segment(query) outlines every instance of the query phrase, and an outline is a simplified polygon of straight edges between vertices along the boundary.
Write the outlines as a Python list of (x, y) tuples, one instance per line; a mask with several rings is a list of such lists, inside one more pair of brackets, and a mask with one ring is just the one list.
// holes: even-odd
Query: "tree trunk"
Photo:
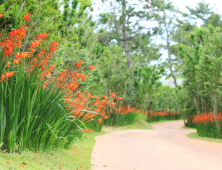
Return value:
[(199, 103), (195, 97), (194, 98), (195, 105), (197, 112), (197, 114), (200, 115), (200, 112)]
[(177, 84), (176, 77), (173, 72), (172, 65), (172, 63), (170, 53), (170, 35), (169, 31), (167, 27), (166, 21), (164, 20), (165, 29), (167, 34), (167, 44), (168, 58), (169, 67), (171, 74), (173, 78), (175, 87), (177, 87)]
[[(131, 88), (129, 92), (128, 97), (132, 98), (133, 94), (134, 82), (134, 72), (132, 67), (132, 63), (129, 49), (129, 44), (128, 37), (126, 31), (126, 0), (123, 0), (122, 3), (122, 14), (123, 24), (122, 28), (123, 38), (125, 51), (127, 58), (128, 66), (130, 71), (131, 79), (130, 77), (131, 81)], [(130, 102), (129, 101), (128, 106), (131, 105), (131, 99)]]
[(68, 12), (69, 4), (68, 0), (66, 0), (65, 4), (66, 2), (65, 7), (66, 7), (65, 12), (65, 18), (66, 16), (65, 23), (65, 28), (66, 32), (65, 30), (65, 35), (67, 35), (68, 27)]
[[(217, 117), (218, 117), (217, 105), (217, 101), (216, 94), (215, 94), (214, 98), (215, 96), (214, 101), (214, 118)], [(219, 138), (221, 138), (220, 131), (220, 127), (219, 120), (217, 119), (215, 119), (216, 126)]]
[(208, 113), (208, 99), (206, 97), (204, 100), (204, 106), (205, 104), (204, 111), (206, 113)]
[(58, 31), (58, 38), (60, 38), (61, 32), (60, 28)]
[(148, 101), (145, 111), (146, 113), (148, 109), (150, 104), (151, 98), (150, 94), (148, 97)]

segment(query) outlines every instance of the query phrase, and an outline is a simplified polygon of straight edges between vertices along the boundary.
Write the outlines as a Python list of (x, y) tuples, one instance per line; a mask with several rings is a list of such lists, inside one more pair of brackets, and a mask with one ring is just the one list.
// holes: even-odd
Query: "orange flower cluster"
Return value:
[(106, 96), (102, 97), (106, 100), (109, 98)]
[(77, 67), (80, 67), (83, 62), (84, 61), (78, 61), (76, 64)]
[(53, 42), (49, 47), (49, 52), (52, 53), (58, 48), (56, 48), (58, 44), (57, 42)]
[(171, 113), (174, 115), (180, 115), (182, 113), (178, 112), (180, 113), (174, 112)]
[(3, 82), (5, 79), (5, 78), (9, 78), (13, 76), (15, 72), (4, 72), (6, 73), (2, 74), (1, 78)]
[(34, 52), (35, 48), (39, 47), (37, 46), (42, 42), (39, 40), (35, 40), (31, 42), (30, 50), (33, 52)]
[(213, 124), (215, 121), (215, 119), (218, 119), (221, 123), (222, 119), (222, 116), (220, 112), (217, 117), (216, 116), (215, 118), (213, 113), (207, 113), (209, 114), (205, 113), (204, 114), (196, 115), (194, 115), (193, 123), (197, 124), (200, 123), (212, 122)]
[(115, 94), (111, 94), (113, 93), (109, 94), (110, 97), (115, 97)]
[[(125, 115), (131, 112), (135, 112), (136, 114), (137, 107), (131, 107), (125, 106), (121, 106), (121, 107), (116, 109), (115, 112), (116, 114), (121, 113), (121, 115), (124, 115), (125, 113)], [(139, 113), (138, 111), (137, 113)]]
[(93, 130), (89, 128), (87, 132), (87, 130), (83, 130), (83, 132), (87, 133), (88, 132), (92, 132)]
[(94, 70), (96, 67), (96, 65), (92, 65), (94, 66), (89, 66), (90, 71), (91, 70)]
[[(154, 116), (169, 116), (170, 115), (169, 111), (165, 111), (163, 112), (151, 112), (151, 114), (149, 118), (150, 119)], [(172, 112), (173, 115), (179, 115), (182, 113)]]
[(6, 57), (13, 53), (13, 49), (19, 47), (23, 44), (23, 40), (26, 35), (27, 30), (26, 30), (25, 26), (23, 26), (18, 29), (14, 30), (9, 33), (9, 37), (6, 39), (5, 39), (1, 42), (0, 43), (0, 47), (2, 47), (4, 51)]
[(39, 34), (37, 35), (38, 39), (38, 40), (42, 40), (46, 39), (48, 34), (44, 33)]
[(27, 14), (22, 17), (24, 18), (27, 23), (30, 18), (30, 13)]
[(117, 97), (115, 98), (119, 101), (123, 99), (123, 97)]

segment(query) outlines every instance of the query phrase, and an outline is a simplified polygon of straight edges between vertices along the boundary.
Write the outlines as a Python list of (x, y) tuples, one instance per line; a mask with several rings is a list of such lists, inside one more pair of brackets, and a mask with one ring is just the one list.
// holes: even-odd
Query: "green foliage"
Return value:
[[(205, 122), (199, 122), (196, 126), (197, 132), (199, 136), (203, 137), (218, 138), (219, 138), (218, 133), (217, 127), (215, 122), (213, 123), (209, 121), (210, 122), (203, 123)], [(220, 128), (222, 128), (222, 124), (220, 121)]]
[(136, 118), (136, 113), (134, 112), (130, 112), (126, 114), (117, 113), (119, 114), (117, 114), (113, 112), (111, 113), (109, 113), (109, 118), (105, 119), (104, 122), (107, 125), (112, 125), (110, 126), (117, 125), (122, 126), (130, 124), (133, 124), (135, 122)]
[(149, 108), (150, 102), (155, 91), (161, 84), (159, 80), (163, 74), (164, 72), (164, 68), (157, 68), (156, 66), (153, 66), (149, 67), (137, 67), (134, 72), (134, 86), (136, 95), (135, 100), (135, 105), (142, 109), (144, 109), (146, 112)]
[(17, 73), (8, 81), (4, 82), (0, 82), (1, 86), (0, 91), (1, 97), (0, 101), (1, 101), (0, 119), (1, 123), (0, 132), (1, 134), (0, 143), (4, 142), (3, 149), (12, 152), (19, 150), (24, 150), (27, 148), (35, 150), (44, 150), (57, 148), (59, 146), (67, 148), (76, 137), (80, 137), (82, 132), (77, 131), (77, 130), (81, 124), (78, 119), (74, 120), (74, 118), (70, 117), (71, 110), (68, 109), (63, 99), (64, 94), (59, 92), (54, 86), (43, 90), (43, 85), (39, 79), (38, 74), (33, 71), (29, 74), (25, 74), (22, 72)]

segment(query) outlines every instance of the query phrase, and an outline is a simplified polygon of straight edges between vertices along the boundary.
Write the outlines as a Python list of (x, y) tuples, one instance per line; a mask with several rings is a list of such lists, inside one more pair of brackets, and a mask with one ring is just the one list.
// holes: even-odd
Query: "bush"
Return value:
[[(218, 138), (219, 138), (217, 129), (215, 121), (217, 119), (219, 121), (220, 129), (222, 129), (222, 117), (220, 112), (218, 116), (219, 117), (214, 117), (213, 113), (204, 113), (206, 114), (194, 115), (193, 123), (196, 124), (196, 127), (198, 135), (203, 137)], [(220, 133), (222, 136), (221, 130)]]

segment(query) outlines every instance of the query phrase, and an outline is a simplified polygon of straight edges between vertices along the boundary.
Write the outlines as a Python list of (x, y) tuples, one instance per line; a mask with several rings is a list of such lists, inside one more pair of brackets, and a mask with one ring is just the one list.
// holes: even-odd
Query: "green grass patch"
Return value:
[(91, 165), (91, 160), (92, 150), (95, 144), (95, 140), (94, 137), (96, 133), (93, 132), (91, 135), (85, 135), (82, 140), (75, 143), (69, 150), (59, 149), (52, 151), (41, 153), (36, 153), (29, 151), (25, 151), (20, 154), (16, 153), (10, 153), (12, 154), (4, 153), (0, 154), (0, 169), (12, 169), (16, 170), (25, 167), (28, 169), (42, 170), (55, 169), (76, 170), (77, 168), (90, 169)]
[(191, 133), (187, 135), (186, 136), (193, 139), (197, 139), (211, 142), (222, 143), (222, 139), (215, 139), (206, 137), (202, 137), (197, 134), (197, 132), (193, 132), (195, 133)]
[(136, 129), (146, 129), (153, 130), (154, 128), (150, 125), (152, 124), (145, 122), (147, 121), (141, 120), (136, 120), (136, 122), (132, 123), (134, 124), (128, 125), (121, 127), (121, 130), (125, 130)]
[(153, 129), (150, 124), (143, 120), (138, 120), (131, 125), (128, 125), (117, 128), (117, 127), (110, 128), (110, 131), (92, 132), (88, 134), (84, 134), (81, 140), (77, 141), (69, 150), (59, 149), (52, 151), (48, 151), (41, 153), (40, 151), (35, 158), (36, 153), (30, 151), (26, 151), (19, 153), (0, 153), (0, 169), (12, 169), (16, 170), (22, 168), (23, 165), (27, 169), (43, 170), (48, 170), (52, 169), (55, 170), (59, 169), (72, 170), (81, 169), (91, 169), (91, 160), (92, 150), (95, 145), (95, 137), (101, 135), (116, 131), (122, 130), (139, 129)]
[(178, 120), (163, 120), (155, 122), (151, 122), (148, 124), (153, 125), (163, 123), (169, 122), (172, 121), (181, 121), (182, 119)]
[(181, 128), (186, 129), (195, 129), (197, 128), (188, 127), (184, 126)]

